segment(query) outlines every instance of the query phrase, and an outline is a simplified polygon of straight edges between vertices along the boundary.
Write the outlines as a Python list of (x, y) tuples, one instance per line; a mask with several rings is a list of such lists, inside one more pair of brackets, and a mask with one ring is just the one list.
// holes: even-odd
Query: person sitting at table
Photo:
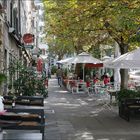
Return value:
[(105, 87), (110, 81), (110, 79), (108, 75), (105, 75), (103, 80), (104, 82)]
[(83, 82), (83, 81), (79, 76), (77, 81), (79, 82)]
[(95, 84), (99, 82), (99, 79), (97, 75), (93, 75), (93, 84)]
[(104, 73), (101, 77), (101, 80), (104, 80), (104, 78), (106, 75), (105, 71)]
[(86, 79), (86, 87), (90, 87), (90, 77), (87, 76)]

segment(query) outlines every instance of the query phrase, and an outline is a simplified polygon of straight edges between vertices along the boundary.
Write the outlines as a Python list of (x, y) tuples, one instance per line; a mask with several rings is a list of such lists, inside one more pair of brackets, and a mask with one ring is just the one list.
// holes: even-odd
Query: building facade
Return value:
[[(13, 75), (10, 75), (8, 70), (11, 63), (12, 63), (16, 60), (18, 61), (20, 60), (24, 65), (28, 66), (32, 63), (32, 59), (31, 48), (27, 47), (28, 46), (33, 46), (33, 47), (37, 45), (37, 38), (36, 29), (37, 25), (34, 23), (37, 21), (36, 16), (36, 11), (39, 9), (37, 9), (33, 0), (29, 1), (30, 0), (0, 0), (0, 73), (5, 73), (7, 76), (7, 85), (9, 82), (13, 82), (14, 81), (9, 81), (12, 79)], [(25, 34), (30, 34), (33, 36), (34, 40), (30, 43), (26, 43), (23, 38)], [(15, 78), (17, 77), (15, 76), (14, 76)]]

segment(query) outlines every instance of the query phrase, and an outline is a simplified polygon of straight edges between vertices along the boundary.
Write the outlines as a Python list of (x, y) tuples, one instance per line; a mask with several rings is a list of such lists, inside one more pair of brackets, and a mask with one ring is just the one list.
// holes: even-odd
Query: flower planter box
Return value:
[(136, 117), (137, 115), (140, 119), (139, 113), (140, 115), (140, 92), (139, 92), (132, 90), (122, 89), (124, 90), (119, 91), (117, 95), (117, 99), (119, 104), (119, 116), (124, 119), (128, 121), (130, 120), (130, 117), (134, 116)]
[(125, 99), (120, 101), (119, 104), (119, 116), (124, 119), (128, 121), (130, 121), (130, 117), (132, 116), (136, 116), (137, 115), (140, 119), (140, 98), (132, 98), (128, 99)]

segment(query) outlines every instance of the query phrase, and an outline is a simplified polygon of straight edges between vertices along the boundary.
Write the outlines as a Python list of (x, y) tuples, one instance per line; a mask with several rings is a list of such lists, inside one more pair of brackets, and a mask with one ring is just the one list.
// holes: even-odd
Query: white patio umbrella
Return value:
[(102, 63), (102, 61), (93, 57), (89, 54), (85, 52), (81, 52), (83, 53), (77, 55), (77, 56), (72, 59), (70, 63), (77, 64), (75, 63), (79, 63), (83, 64), (83, 80), (84, 80), (84, 75), (85, 71), (84, 73), (84, 67), (85, 65), (84, 64), (90, 63), (91, 64), (98, 64)]
[[(120, 68), (115, 68), (114, 71), (114, 85), (116, 89), (120, 88), (121, 78), (120, 72)], [(117, 58), (121, 55), (119, 46), (117, 42), (115, 42), (115, 58)], [(118, 88), (118, 86), (119, 86), (119, 87)]]
[(93, 57), (89, 54), (85, 52), (81, 52), (83, 53), (77, 55), (73, 60), (72, 63), (76, 64), (77, 63), (92, 63), (93, 64), (102, 63), (102, 61), (98, 59)]
[(72, 61), (74, 57), (70, 57), (70, 58), (63, 59), (59, 61), (56, 62), (62, 64), (67, 64), (71, 62)]
[(113, 67), (112, 65), (113, 61), (117, 59), (119, 56), (120, 58), (120, 50), (118, 44), (115, 42), (114, 48), (115, 46), (115, 52), (114, 57), (116, 58), (113, 58), (109, 57), (111, 58), (106, 60), (102, 63), (104, 63), (104, 67), (114, 69), (114, 80), (115, 88), (117, 89), (121, 82), (120, 69), (120, 67)]
[[(140, 52), (140, 48), (137, 49), (132, 51), (124, 54), (118, 57), (112, 61), (113, 62), (108, 63), (108, 67), (111, 68), (115, 68), (113, 69), (117, 68), (121, 69), (119, 68), (124, 69), (132, 69), (130, 68), (136, 69), (140, 68), (140, 58), (139, 60)], [(126, 81), (127, 84), (127, 79), (125, 79)]]
[(112, 61), (113, 62), (108, 63), (108, 67), (113, 68), (120, 68), (125, 69), (136, 68), (140, 68), (140, 57), (139, 59), (140, 53), (140, 48), (139, 48), (135, 50), (124, 54), (118, 57)]

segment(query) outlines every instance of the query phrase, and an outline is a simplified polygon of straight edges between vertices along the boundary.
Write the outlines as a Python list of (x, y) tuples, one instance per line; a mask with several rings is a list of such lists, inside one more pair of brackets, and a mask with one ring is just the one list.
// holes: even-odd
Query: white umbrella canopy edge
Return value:
[(128, 61), (114, 62), (113, 62), (109, 64), (108, 65), (109, 68), (116, 68), (127, 69), (131, 69), (131, 68), (135, 69), (140, 68), (140, 60), (136, 62), (135, 60), (126, 60)]
[(75, 64), (78, 63), (90, 63), (94, 64), (103, 63), (102, 61), (96, 58), (95, 58), (88, 53), (84, 52), (83, 52), (79, 54), (74, 58), (73, 57), (73, 61), (70, 62)]
[(104, 60), (103, 63), (103, 67), (108, 68), (112, 68), (111, 65), (112, 61), (116, 58), (111, 58), (107, 60)]
[(118, 57), (114, 60), (113, 59), (114, 64), (116, 61), (127, 60), (132, 60), (139, 61), (139, 57), (138, 57), (140, 54), (140, 48), (136, 49), (130, 52), (128, 52)]
[(110, 68), (120, 68), (125, 69), (136, 68), (140, 68), (140, 61), (139, 57), (140, 55), (140, 48), (137, 49), (132, 51), (124, 54), (114, 59), (109, 62), (109, 61), (106, 63), (104, 63), (104, 66)]
[(72, 57), (68, 58), (57, 61), (57, 63), (64, 64), (70, 63), (74, 58), (75, 57)]

